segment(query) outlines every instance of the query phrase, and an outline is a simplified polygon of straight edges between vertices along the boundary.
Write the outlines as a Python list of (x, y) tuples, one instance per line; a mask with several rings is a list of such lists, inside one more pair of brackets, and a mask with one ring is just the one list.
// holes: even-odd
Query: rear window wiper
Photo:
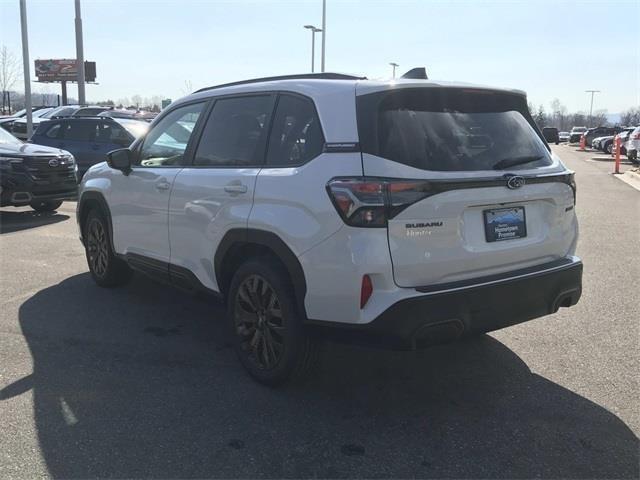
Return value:
[(529, 156), (512, 157), (503, 159), (494, 164), (492, 168), (495, 170), (498, 170), (511, 167), (536, 161), (541, 159), (544, 157), (541, 155), (527, 155)]

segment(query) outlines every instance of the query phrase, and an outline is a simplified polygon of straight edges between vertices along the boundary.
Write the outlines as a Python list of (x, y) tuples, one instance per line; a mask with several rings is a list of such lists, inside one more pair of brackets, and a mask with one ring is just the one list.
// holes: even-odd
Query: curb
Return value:
[(640, 191), (640, 169), (636, 169), (636, 171), (628, 170), (625, 173), (618, 175), (613, 174), (614, 177), (620, 180), (639, 191)]

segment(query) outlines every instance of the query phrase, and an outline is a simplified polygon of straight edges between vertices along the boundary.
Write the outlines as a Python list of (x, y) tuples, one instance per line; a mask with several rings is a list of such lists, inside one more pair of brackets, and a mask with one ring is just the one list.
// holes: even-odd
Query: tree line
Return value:
[(570, 131), (573, 126), (584, 126), (588, 127), (603, 126), (613, 126), (617, 125), (628, 126), (635, 126), (640, 125), (640, 107), (633, 107), (621, 113), (619, 122), (615, 122), (615, 125), (610, 121), (606, 110), (596, 110), (590, 117), (588, 113), (581, 112), (570, 113), (565, 106), (561, 103), (559, 99), (554, 99), (550, 105), (550, 110), (548, 113), (542, 104), (536, 107), (533, 103), (529, 103), (529, 109), (532, 116), (539, 128), (546, 127), (556, 127), (560, 131)]

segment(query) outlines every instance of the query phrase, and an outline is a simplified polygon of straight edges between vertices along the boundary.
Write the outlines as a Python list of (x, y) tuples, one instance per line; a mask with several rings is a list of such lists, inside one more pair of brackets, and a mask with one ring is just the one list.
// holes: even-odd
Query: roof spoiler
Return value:
[(410, 70), (401, 76), (401, 78), (406, 79), (421, 79), (425, 80), (428, 79), (427, 73), (425, 67), (418, 67)]

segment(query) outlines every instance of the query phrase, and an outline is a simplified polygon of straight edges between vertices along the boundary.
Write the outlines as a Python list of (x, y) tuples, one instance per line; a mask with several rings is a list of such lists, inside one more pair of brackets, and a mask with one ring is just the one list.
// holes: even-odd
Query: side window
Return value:
[(102, 143), (124, 145), (129, 145), (132, 141), (124, 128), (114, 122), (100, 122), (95, 124), (96, 131), (95, 132), (95, 143)]
[(319, 120), (316, 114), (312, 100), (301, 97), (283, 94), (279, 99), (269, 142), (267, 158), (267, 166), (283, 166), (300, 165), (314, 158), (322, 152), (324, 141)]
[(92, 133), (93, 125), (94, 124), (82, 121), (69, 121), (61, 125), (62, 131), (59, 138), (70, 141), (74, 141), (87, 142), (91, 140), (93, 132)]
[(57, 123), (52, 126), (46, 130), (45, 136), (52, 139), (56, 139), (59, 137), (61, 129), (62, 124), (61, 123)]
[(207, 166), (240, 166), (259, 165), (263, 163), (268, 124), (272, 112), (273, 98), (270, 94), (260, 96), (240, 97), (217, 100), (205, 126), (194, 158), (194, 165)]
[(197, 121), (206, 103), (202, 103), (192, 104), (177, 108), (163, 118), (150, 130), (145, 139), (141, 149), (138, 164), (143, 167), (173, 166), (183, 164), (183, 157)]

